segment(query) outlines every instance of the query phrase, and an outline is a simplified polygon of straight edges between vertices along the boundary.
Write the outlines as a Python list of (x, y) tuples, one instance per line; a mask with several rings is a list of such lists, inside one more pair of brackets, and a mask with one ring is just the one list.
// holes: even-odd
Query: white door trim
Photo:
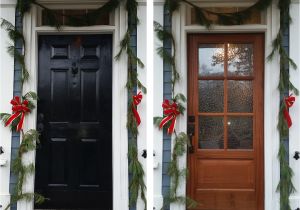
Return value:
[[(127, 91), (125, 87), (127, 79), (127, 56), (125, 55), (118, 61), (113, 60), (113, 68), (112, 66), (113, 75), (112, 92), (113, 104), (112, 111), (113, 115), (112, 136), (112, 143), (113, 149), (112, 153), (113, 169), (113, 210), (128, 209), (128, 163), (127, 159), (128, 141), (126, 125), (127, 117)], [(78, 34), (82, 33), (87, 34), (95, 34), (108, 33), (113, 35), (113, 55), (116, 55), (120, 48), (119, 44), (127, 29), (127, 12), (121, 7), (115, 10), (115, 24), (111, 26), (71, 27), (64, 27), (58, 32), (54, 27), (37, 27), (37, 8), (33, 6), (30, 13), (25, 15), (23, 23), (23, 31), (27, 45), (26, 52), (26, 58), (25, 62), (31, 76), (29, 82), (24, 84), (24, 92), (31, 91), (37, 91), (38, 55), (38, 35), (43, 34)], [(24, 131), (36, 127), (36, 108), (32, 114), (27, 116), (24, 126)], [(27, 178), (23, 188), (24, 192), (34, 192), (34, 175)], [(30, 210), (34, 209), (33, 202), (21, 201), (18, 204), (18, 210)], [(32, 152), (25, 155), (23, 161), (26, 162), (35, 162), (35, 152)]]
[[(299, 97), (297, 97), (297, 103), (290, 109), (290, 113), (293, 119), (293, 125), (289, 131), (289, 161), (290, 165), (294, 172), (293, 182), (297, 192), (290, 196), (291, 209), (295, 209), (300, 207), (300, 165), (300, 161), (293, 158), (295, 151), (300, 151), (300, 145), (299, 140), (300, 134), (299, 130), (300, 126), (300, 122), (298, 117), (300, 114), (300, 108)], [(300, 48), (299, 34), (300, 30), (300, 0), (294, 0), (290, 6), (290, 14), (293, 20), (290, 26), (289, 43), (293, 43), (289, 47), (290, 53), (290, 57), (294, 60), (298, 67), (298, 69), (294, 70), (290, 66), (290, 77), (293, 84), (299, 89), (300, 87), (300, 73), (299, 69), (300, 65), (300, 56), (299, 52)]]
[[(265, 61), (264, 72), (264, 178), (264, 193), (265, 197), (264, 202), (265, 210), (279, 210), (279, 195), (276, 190), (280, 177), (280, 168), (277, 156), (279, 145), (279, 133), (277, 128), (279, 105), (279, 92), (277, 88), (279, 79), (279, 57), (276, 55), (273, 60), (269, 62)], [(209, 30), (202, 26), (195, 25), (191, 26), (186, 26), (186, 6), (182, 4), (179, 11), (175, 12), (174, 13), (172, 21), (172, 30), (175, 37), (177, 49), (177, 58), (176, 60), (181, 79), (179, 83), (175, 88), (175, 92), (187, 95), (187, 33), (242, 33), (261, 32), (265, 33), (265, 57), (270, 54), (272, 47), (272, 40), (276, 37), (280, 24), (280, 14), (275, 2), (274, 4), (267, 9), (266, 25), (251, 25), (229, 26), (215, 26)], [(179, 131), (186, 131), (187, 127), (187, 116), (186, 114), (178, 121), (176, 129)], [(178, 195), (186, 196), (186, 181), (182, 180), (181, 184), (178, 191)], [(171, 210), (184, 210), (186, 206), (177, 204), (171, 204)], [(186, 156), (180, 158), (180, 167), (184, 168), (187, 167)]]

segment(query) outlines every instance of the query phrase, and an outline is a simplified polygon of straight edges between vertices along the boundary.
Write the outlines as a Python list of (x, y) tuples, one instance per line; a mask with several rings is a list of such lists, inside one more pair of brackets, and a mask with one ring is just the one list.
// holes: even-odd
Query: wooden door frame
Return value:
[[(275, 58), (271, 61), (264, 63), (265, 76), (264, 79), (264, 120), (264, 176), (264, 210), (279, 210), (279, 193), (276, 192), (277, 185), (280, 179), (279, 164), (277, 157), (279, 146), (279, 134), (277, 128), (280, 94), (277, 88), (279, 79), (279, 57), (275, 55)], [(180, 83), (175, 88), (175, 93), (182, 93), (187, 96), (187, 35), (190, 33), (255, 33), (259, 32), (265, 34), (265, 49), (264, 54), (269, 55), (272, 49), (271, 43), (276, 36), (280, 26), (279, 15), (279, 11), (275, 2), (267, 9), (266, 16), (266, 25), (250, 25), (228, 26), (214, 26), (209, 30), (202, 26), (194, 25), (186, 25), (187, 10), (186, 5), (182, 4), (178, 12), (174, 13), (172, 20), (172, 30), (175, 38), (177, 49), (176, 62), (181, 78)], [(186, 114), (177, 121), (176, 128), (179, 131), (186, 131), (187, 127), (187, 112)], [(186, 196), (186, 180), (181, 181), (178, 191), (178, 195)], [(185, 205), (179, 204), (171, 204), (171, 210), (185, 210)], [(181, 169), (187, 167), (187, 157), (184, 156), (179, 159)], [(214, 7), (214, 3), (206, 3), (205, 5)], [(236, 1), (231, 3), (235, 5)]]
[[(197, 84), (199, 80), (198, 71), (198, 53), (198, 44), (208, 44), (213, 43), (217, 44), (228, 43), (253, 43), (254, 62), (253, 66), (254, 70), (253, 77), (253, 90), (256, 94), (253, 97), (253, 106), (254, 108), (253, 113), (254, 127), (253, 139), (256, 139), (253, 146), (256, 164), (255, 171), (255, 188), (257, 191), (257, 210), (263, 210), (264, 198), (264, 153), (264, 139), (263, 124), (264, 120), (263, 116), (264, 111), (263, 102), (264, 94), (260, 89), (264, 90), (264, 62), (263, 58), (265, 53), (261, 49), (261, 45), (264, 46), (264, 40), (263, 33), (248, 33), (238, 34), (234, 33), (220, 34), (208, 34), (200, 33), (194, 34), (190, 33), (187, 37), (188, 65), (187, 73), (188, 71), (188, 98), (187, 111), (189, 116), (199, 112), (198, 109), (198, 101), (194, 101), (198, 98)], [(192, 143), (195, 151), (193, 154), (187, 155), (187, 165), (190, 171), (189, 175), (189, 179), (187, 182), (187, 194), (193, 198), (195, 195), (193, 188), (195, 181), (192, 176), (195, 172), (195, 155), (197, 155), (198, 143), (196, 140), (196, 136), (198, 136), (198, 129), (197, 118), (194, 127), (195, 125), (195, 134)], [(202, 151), (206, 157), (209, 153), (214, 154), (220, 149), (210, 149)], [(237, 154), (243, 153), (242, 149), (234, 152)], [(224, 92), (226, 88), (224, 85)], [(194, 116), (198, 118), (198, 115)]]
[[(112, 67), (112, 97), (113, 101), (112, 106), (113, 119), (112, 132), (112, 148), (113, 188), (113, 209), (116, 210), (128, 208), (129, 193), (128, 190), (128, 163), (127, 159), (128, 145), (128, 141), (126, 125), (127, 113), (127, 91), (125, 87), (127, 79), (127, 56), (123, 56), (117, 61), (113, 60)], [(24, 84), (24, 91), (37, 91), (38, 57), (38, 36), (43, 34), (52, 35), (93, 34), (112, 34), (113, 59), (119, 50), (120, 49), (119, 44), (127, 29), (127, 14), (125, 10), (119, 8), (115, 10), (114, 18), (115, 22), (114, 25), (108, 26), (72, 27), (64, 27), (58, 32), (54, 27), (42, 26), (37, 26), (38, 8), (32, 5), (31, 13), (24, 15), (23, 25), (23, 29), (25, 40), (27, 44), (25, 61), (31, 77), (28, 82)], [(36, 128), (37, 109), (25, 119), (24, 130)], [(25, 181), (23, 189), (25, 191), (34, 192), (34, 175), (31, 176)], [(33, 202), (22, 201), (18, 201), (18, 208), (24, 210), (31, 210), (35, 208)], [(35, 163), (35, 152), (31, 152), (24, 156), (24, 162), (31, 162)], [(70, 9), (78, 7), (76, 4), (71, 6), (67, 5)], [(78, 3), (81, 1), (77, 0), (75, 1)]]

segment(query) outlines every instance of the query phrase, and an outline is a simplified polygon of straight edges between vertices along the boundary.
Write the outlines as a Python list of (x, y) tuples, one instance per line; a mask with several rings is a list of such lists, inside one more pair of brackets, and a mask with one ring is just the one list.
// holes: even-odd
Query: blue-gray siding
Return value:
[[(289, 28), (286, 28), (288, 29), (284, 31), (283, 38), (283, 44), (284, 48), (289, 55)], [(289, 161), (289, 138), (287, 138), (285, 142), (284, 140), (284, 144), (287, 152), (288, 153), (286, 157), (287, 161)], [(286, 90), (286, 93), (283, 95), (288, 96), (289, 94), (289, 90)], [(289, 71), (289, 66), (286, 66), (287, 71)], [(284, 24), (288, 24), (287, 22)], [(283, 97), (282, 95), (281, 97)]]
[[(13, 92), (14, 96), (21, 96), (21, 68), (19, 63), (15, 60), (14, 69), (14, 88)], [(14, 160), (17, 156), (19, 146), (20, 138), (20, 134), (16, 132), (12, 132), (12, 141), (11, 156), (11, 160)], [(12, 173), (11, 169), (10, 178), (10, 193), (12, 194), (14, 191), (15, 185), (16, 187), (17, 177)], [(22, 30), (23, 30), (22, 24), (22, 20), (20, 15), (17, 11), (16, 13), (15, 22), (16, 29), (21, 31)], [(22, 46), (20, 42), (16, 42), (15, 44), (16, 48), (20, 51), (22, 51)], [(15, 203), (11, 208), (11, 210), (15, 210), (17, 209), (17, 205)]]
[[(137, 25), (134, 21), (130, 20), (129, 19), (128, 23), (132, 28), (133, 26), (133, 30), (130, 35), (131, 36), (130, 41), (130, 45), (132, 49), (136, 56), (137, 52)], [(130, 138), (131, 140), (132, 136), (130, 132), (128, 132), (128, 141), (130, 144)], [(132, 206), (131, 208), (130, 206), (130, 210), (136, 210), (136, 206)], [(137, 65), (134, 65), (134, 69), (132, 70), (137, 71)], [(129, 182), (131, 178), (131, 175), (129, 172)], [(136, 92), (136, 89), (133, 91)], [(129, 195), (130, 197), (130, 192)]]
[[(165, 129), (164, 128), (163, 135), (163, 154), (162, 175), (162, 193), (165, 197), (169, 192), (170, 186), (170, 178), (167, 173), (169, 162), (170, 164), (171, 156), (171, 137), (167, 134)], [(171, 81), (172, 75), (171, 66), (164, 61), (163, 68), (163, 83), (164, 81), (163, 90), (163, 98), (166, 99), (171, 99), (172, 97), (172, 86)], [(165, 9), (164, 10), (164, 23), (163, 27), (167, 30), (171, 30), (171, 20), (169, 12)], [(170, 54), (172, 51), (172, 45), (170, 41), (164, 41), (163, 46)], [(165, 209), (168, 210), (170, 206), (166, 206)]]

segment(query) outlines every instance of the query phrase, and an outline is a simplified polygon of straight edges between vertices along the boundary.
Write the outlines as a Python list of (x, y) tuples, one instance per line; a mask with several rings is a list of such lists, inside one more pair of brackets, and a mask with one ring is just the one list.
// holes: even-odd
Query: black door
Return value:
[(35, 208), (52, 209), (91, 209), (112, 210), (112, 204), (112, 35), (74, 35), (70, 36), (39, 36), (39, 62), (38, 93), (39, 97), (37, 127), (41, 132), (41, 144), (37, 150), (36, 163), (36, 175), (35, 190), (50, 199), (43, 204)]

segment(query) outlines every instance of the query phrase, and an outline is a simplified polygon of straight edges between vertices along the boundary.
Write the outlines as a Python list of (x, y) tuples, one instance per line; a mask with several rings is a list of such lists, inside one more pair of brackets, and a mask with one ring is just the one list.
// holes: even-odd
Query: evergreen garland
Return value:
[[(168, 206), (172, 203), (176, 203), (185, 204), (187, 208), (194, 208), (197, 206), (197, 202), (188, 197), (183, 196), (178, 194), (178, 190), (179, 184), (181, 179), (186, 178), (188, 173), (188, 169), (184, 168), (180, 168), (178, 162), (180, 157), (181, 157), (185, 154), (187, 145), (189, 145), (189, 140), (187, 134), (183, 132), (177, 133), (175, 128), (174, 133), (175, 137), (174, 140), (174, 144), (172, 150), (172, 155), (170, 163), (169, 162), (167, 173), (171, 179), (171, 184), (170, 189), (168, 193), (164, 198), (164, 202), (161, 210)], [(158, 39), (162, 41), (166, 41), (170, 40), (172, 44), (173, 53), (170, 54), (164, 47), (158, 47), (157, 52), (164, 61), (172, 67), (172, 77), (171, 81), (172, 87), (172, 102), (178, 104), (178, 109), (181, 114), (184, 114), (185, 109), (184, 104), (186, 102), (186, 98), (183, 94), (179, 93), (175, 95), (175, 87), (176, 83), (180, 80), (180, 75), (177, 69), (176, 62), (176, 47), (174, 38), (171, 32), (163, 28), (158, 22), (154, 22), (154, 28)], [(154, 123), (158, 128), (163, 119), (162, 117), (154, 117)], [(169, 126), (167, 123), (167, 127)]]
[[(239, 25), (244, 23), (250, 16), (253, 11), (264, 11), (272, 4), (272, 0), (260, 0), (251, 6), (241, 11), (232, 13), (217, 13), (198, 6), (192, 3), (188, 0), (165, 0), (165, 6), (172, 16), (173, 12), (179, 9), (180, 3), (184, 3), (190, 6), (195, 10), (196, 20), (199, 25), (204, 25), (209, 29), (212, 24), (227, 25)], [(271, 61), (277, 52), (280, 56), (280, 78), (278, 86), (281, 96), (287, 95), (285, 93), (289, 90), (298, 96), (299, 92), (298, 89), (290, 82), (288, 69), (290, 65), (293, 69), (297, 69), (297, 67), (293, 60), (290, 58), (283, 45), (283, 34), (291, 22), (289, 11), (291, 0), (278, 0), (278, 7), (280, 11), (280, 28), (276, 37), (271, 44), (273, 48), (270, 54), (266, 59)], [(287, 123), (284, 118), (284, 109), (286, 109), (286, 105), (283, 96), (280, 103), (280, 108), (278, 116), (278, 129), (280, 136), (280, 145), (278, 154), (278, 158), (280, 163), (280, 181), (276, 190), (280, 192), (280, 210), (291, 210), (289, 199), (290, 194), (294, 192), (295, 190), (292, 182), (293, 172), (289, 165), (287, 158), (288, 154), (283, 143), (288, 136), (289, 130)], [(172, 91), (174, 96), (174, 87), (178, 78), (176, 72), (175, 58), (176, 48), (172, 33), (162, 29), (164, 28), (157, 23), (155, 23), (155, 30), (159, 39), (162, 40), (171, 40), (173, 45), (173, 55), (171, 55), (163, 48), (158, 48), (157, 52), (164, 60), (172, 66), (173, 77), (172, 78)], [(181, 173), (175, 168), (176, 173), (168, 172), (172, 179), (171, 193), (176, 191), (178, 176)], [(175, 160), (177, 165), (176, 155), (172, 155), (172, 159), (169, 167), (174, 169)], [(177, 136), (175, 139), (175, 145), (173, 149), (173, 154), (176, 153), (175, 148), (177, 148)], [(162, 118), (155, 118), (154, 121), (159, 124)], [(217, 19), (215, 20), (210, 19), (209, 16), (213, 16)], [(169, 202), (177, 202), (176, 201), (169, 199)]]
[[(35, 170), (34, 163), (25, 164), (22, 160), (23, 155), (31, 151), (35, 150), (36, 146), (38, 142), (39, 133), (35, 130), (31, 129), (26, 132), (22, 129), (20, 131), (22, 141), (18, 150), (18, 154), (16, 158), (12, 162), (12, 171), (18, 178), (18, 180), (11, 198), (11, 201), (5, 209), (5, 210), (9, 209), (12, 205), (16, 203), (20, 200), (25, 200), (30, 201), (34, 198), (35, 203), (40, 203), (44, 202), (45, 198), (41, 195), (36, 193), (30, 192), (23, 192), (24, 180), (29, 176), (33, 174)], [(11, 23), (4, 19), (1, 19), (1, 23), (0, 25), (3, 29), (7, 31), (9, 37), (12, 42), (7, 48), (8, 53), (21, 65), (22, 76), (21, 74), (21, 88), (23, 91), (23, 86), (24, 82), (28, 81), (29, 77), (28, 71), (25, 65), (25, 40), (22, 33), (15, 28)], [(37, 99), (36, 93), (32, 92), (27, 92), (22, 98), (23, 101), (26, 100), (28, 101), (28, 108), (31, 110), (35, 108), (35, 102)], [(4, 113), (0, 113), (0, 120), (5, 123), (6, 123), (9, 118), (12, 114)], [(10, 127), (12, 131), (16, 131), (17, 122), (21, 121), (19, 116), (17, 119), (13, 121)], [(19, 41), (20, 41), (23, 46), (23, 51), (21, 52), (15, 48), (14, 44)]]
[[(130, 196), (129, 205), (132, 206), (136, 204), (139, 194), (145, 205), (146, 210), (146, 193), (145, 195), (146, 186), (144, 182), (144, 169), (138, 159), (137, 140), (138, 131), (136, 122), (131, 107), (132, 101), (132, 97), (137, 86), (139, 88), (146, 94), (146, 87), (139, 81), (135, 66), (138, 65), (142, 68), (145, 67), (143, 63), (135, 54), (130, 45), (130, 36), (133, 30), (134, 30), (133, 25), (130, 25), (123, 39), (121, 40), (120, 45), (121, 49), (115, 57), (116, 61), (126, 52), (128, 59), (128, 77), (126, 85), (129, 96), (128, 104), (127, 127), (129, 134), (131, 134), (128, 152), (129, 164), (129, 171), (132, 175), (129, 185)], [(59, 30), (62, 26), (59, 20), (59, 16), (65, 16), (68, 20), (66, 25), (73, 26), (86, 26), (95, 25), (97, 20), (105, 14), (107, 14), (119, 7), (121, 2), (126, 2), (126, 9), (128, 13), (128, 18), (135, 23), (139, 22), (137, 15), (137, 6), (138, 4), (136, 0), (110, 0), (102, 6), (84, 15), (74, 16), (64, 15), (48, 8), (35, 0), (18, 0), (16, 7), (16, 10), (20, 12), (22, 19), (25, 13), (30, 12), (31, 7), (33, 4), (38, 6), (43, 9), (47, 18), (49, 25), (55, 27)], [(11, 203), (7, 206), (5, 210), (9, 208), (12, 204), (16, 203), (20, 200), (25, 200), (30, 201), (34, 198), (35, 202), (39, 204), (45, 201), (44, 197), (38, 194), (34, 193), (23, 192), (23, 184), (26, 177), (35, 172), (34, 163), (25, 166), (22, 161), (23, 154), (35, 150), (39, 135), (37, 131), (31, 129), (25, 133), (21, 130), (22, 141), (19, 148), (18, 157), (14, 160), (12, 168), (13, 172), (18, 176), (18, 180), (15, 191), (12, 196)], [(22, 32), (17, 31), (11, 23), (3, 19), (2, 18), (1, 27), (5, 29), (13, 43), (20, 40), (23, 46), (23, 51), (19, 52), (14, 45), (8, 46), (8, 53), (12, 56), (20, 63), (22, 70), (22, 90), (23, 88), (23, 83), (28, 80), (29, 74), (25, 64), (25, 41)], [(21, 97), (24, 99), (28, 99), (32, 108), (35, 108), (34, 104), (32, 100), (37, 100), (37, 94), (30, 92)], [(2, 113), (0, 117), (4, 124), (10, 115), (6, 113)], [(10, 128), (15, 129), (14, 123)]]
[[(143, 62), (138, 58), (133, 50), (130, 45), (130, 38), (134, 28), (133, 24), (129, 24), (127, 31), (124, 37), (120, 43), (121, 48), (119, 52), (115, 57), (118, 60), (121, 56), (123, 52), (127, 52), (128, 60), (127, 81), (126, 86), (128, 93), (127, 123), (128, 132), (129, 136), (128, 155), (129, 163), (129, 172), (131, 176), (129, 184), (129, 193), (130, 191), (129, 205), (130, 207), (135, 206), (139, 195), (139, 193), (144, 204), (144, 209), (148, 208), (147, 207), (146, 190), (146, 186), (144, 180), (144, 176), (145, 172), (138, 158), (137, 139), (138, 134), (138, 130), (137, 123), (132, 110), (131, 107), (133, 96), (136, 92), (136, 87), (142, 90), (143, 93), (146, 94), (146, 89), (143, 85), (138, 78), (137, 72), (135, 68), (137, 64), (140, 68), (144, 68)], [(137, 16), (137, 4), (136, 0), (127, 0), (126, 5), (126, 9), (128, 12), (128, 17), (131, 22), (138, 24), (139, 20)]]

